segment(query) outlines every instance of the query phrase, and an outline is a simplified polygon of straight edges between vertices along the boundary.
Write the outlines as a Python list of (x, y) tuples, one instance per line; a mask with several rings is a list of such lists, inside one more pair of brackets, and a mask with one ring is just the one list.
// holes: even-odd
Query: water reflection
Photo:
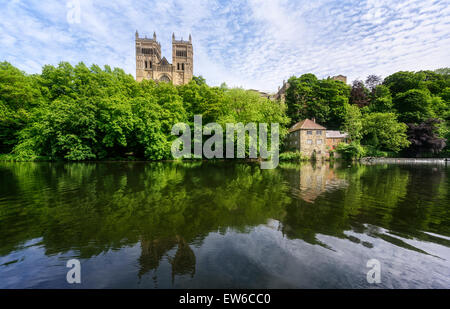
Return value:
[[(427, 286), (426, 280), (418, 283), (415, 275), (445, 278), (449, 273), (450, 248), (449, 195), (449, 169), (445, 167), (380, 165), (366, 166), (331, 166), (327, 164), (281, 165), (277, 170), (261, 170), (258, 165), (248, 164), (195, 162), (191, 163), (100, 163), (96, 164), (14, 163), (0, 163), (0, 287), (65, 287), (64, 261), (73, 257), (80, 258), (88, 271), (84, 287), (363, 287), (367, 285), (360, 273), (365, 271), (365, 259), (383, 252), (387, 264), (407, 271), (411, 279), (407, 286)], [(47, 277), (30, 275), (32, 266), (49, 273)], [(395, 287), (394, 282), (399, 282), (392, 270), (386, 287)], [(108, 269), (117, 276), (109, 279), (101, 269)], [(448, 279), (439, 279), (439, 286), (450, 287)], [(415, 256), (416, 264), (398, 256)], [(333, 274), (331, 278), (317, 263), (321, 263)], [(423, 274), (415, 268), (428, 266), (428, 273)], [(344, 258), (354, 262), (353, 266), (344, 263)], [(113, 256), (121, 255), (120, 259), (112, 263)], [(58, 271), (48, 272), (59, 264)]]
[(307, 202), (313, 203), (318, 196), (325, 192), (329, 192), (340, 189), (345, 188), (348, 184), (347, 180), (341, 178), (337, 175), (336, 171), (327, 164), (319, 164), (307, 164), (299, 165), (293, 164), (281, 165), (286, 169), (291, 169), (295, 171), (289, 175), (289, 182), (292, 189), (291, 191), (293, 195), (302, 199)]

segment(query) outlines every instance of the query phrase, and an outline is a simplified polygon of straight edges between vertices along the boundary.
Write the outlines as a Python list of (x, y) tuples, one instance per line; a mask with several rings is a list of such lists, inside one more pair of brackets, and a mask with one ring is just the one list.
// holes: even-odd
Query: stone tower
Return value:
[(188, 41), (176, 40), (174, 34), (172, 34), (172, 64), (174, 67), (174, 71), (173, 80), (175, 85), (184, 84), (188, 83), (192, 79), (193, 75), (193, 54), (192, 39), (190, 34)]
[(136, 80), (141, 81), (145, 79), (151, 79), (158, 82), (171, 82), (175, 85), (180, 85), (188, 83), (193, 78), (193, 51), (191, 34), (189, 37), (189, 41), (175, 40), (175, 34), (172, 35), (172, 64), (169, 63), (166, 58), (161, 56), (161, 44), (157, 41), (155, 32), (153, 38), (139, 37), (137, 30), (135, 36), (136, 52)]

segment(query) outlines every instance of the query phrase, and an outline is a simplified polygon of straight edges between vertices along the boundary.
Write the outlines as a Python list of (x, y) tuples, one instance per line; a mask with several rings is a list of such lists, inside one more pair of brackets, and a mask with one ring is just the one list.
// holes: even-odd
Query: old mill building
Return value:
[(335, 149), (336, 146), (341, 142), (346, 142), (348, 138), (348, 133), (341, 133), (340, 131), (328, 130), (326, 128), (315, 122), (315, 120), (306, 119), (293, 125), (290, 129), (286, 140), (288, 149), (292, 151), (298, 151), (304, 155), (309, 157), (313, 156), (320, 157), (329, 157), (330, 151)]

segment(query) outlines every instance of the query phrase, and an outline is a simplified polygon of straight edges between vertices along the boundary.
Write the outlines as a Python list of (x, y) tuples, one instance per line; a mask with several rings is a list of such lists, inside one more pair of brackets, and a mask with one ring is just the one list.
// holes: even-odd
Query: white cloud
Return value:
[(399, 70), (433, 69), (450, 65), (450, 9), (446, 1), (433, 0), (379, 1), (336, 1), (328, 0), (312, 1), (302, 0), (298, 1), (278, 0), (271, 1), (249, 0), (235, 0), (224, 2), (216, 0), (182, 1), (169, 0), (136, 2), (129, 0), (108, 1), (81, 0), (81, 24), (69, 24), (66, 19), (67, 12), (66, 1), (49, 1), (44, 5), (40, 0), (0, 2), (0, 60), (6, 60), (30, 73), (38, 72), (43, 64), (56, 64), (61, 61), (107, 64), (125, 69), (129, 73), (134, 74), (134, 30), (151, 35), (155, 30), (162, 45), (162, 53), (170, 60), (172, 31), (185, 38), (192, 32), (194, 47), (194, 73), (205, 77), (210, 84), (217, 85), (224, 82), (232, 86), (241, 86), (274, 92), (283, 79), (310, 72), (322, 77), (339, 74), (347, 75), (349, 79), (362, 78), (373, 73), (385, 76)]

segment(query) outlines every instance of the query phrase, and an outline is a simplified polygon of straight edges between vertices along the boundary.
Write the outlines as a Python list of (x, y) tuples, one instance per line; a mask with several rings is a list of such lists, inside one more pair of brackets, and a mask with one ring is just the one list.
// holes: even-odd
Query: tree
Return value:
[(406, 151), (409, 154), (417, 157), (422, 156), (425, 154), (437, 154), (445, 148), (446, 144), (446, 140), (443, 138), (439, 138), (437, 134), (438, 129), (437, 126), (441, 121), (435, 118), (430, 118), (425, 121), (419, 124), (408, 124), (408, 132), (407, 130), (408, 139), (411, 143), (409, 147)]
[(353, 141), (354, 142), (348, 143), (350, 144), (344, 143), (339, 143), (336, 149), (337, 152), (341, 155), (343, 159), (347, 160), (358, 159), (364, 156), (364, 150), (362, 146), (358, 143)]
[[(288, 80), (289, 86), (286, 92), (287, 115), (291, 120), (291, 125), (303, 119), (307, 118), (311, 111), (310, 105), (313, 105), (317, 98), (315, 90), (318, 80), (316, 76), (312, 74), (305, 74), (300, 77), (293, 76)], [(327, 112), (323, 110), (319, 108), (315, 108), (315, 113), (320, 117), (316, 117), (319, 121), (323, 121)]]
[(346, 106), (346, 116), (344, 121), (343, 126), (344, 131), (348, 133), (351, 140), (357, 142), (361, 141), (362, 133), (362, 115), (360, 110), (357, 106), (348, 104)]
[(397, 116), (393, 113), (372, 113), (365, 116), (363, 120), (363, 130), (362, 128), (363, 142), (366, 145), (370, 145), (378, 149), (384, 149), (397, 152), (406, 147), (410, 144), (406, 134), (407, 126), (403, 123), (397, 121)]
[(350, 96), (350, 103), (356, 105), (361, 108), (367, 106), (370, 102), (369, 91), (365, 86), (363, 82), (359, 80), (354, 80), (352, 86)]
[(399, 118), (402, 122), (409, 123), (418, 123), (432, 116), (431, 97), (428, 90), (411, 89), (405, 92), (399, 93), (395, 96), (394, 101), (394, 106), (399, 114)]
[(291, 118), (291, 125), (306, 118), (315, 118), (320, 123), (331, 128), (339, 128), (343, 123), (345, 115), (345, 104), (348, 104), (348, 99), (350, 90), (348, 86), (341, 82), (330, 79), (326, 79), (318, 80), (316, 76), (312, 74), (305, 74), (300, 77), (291, 77), (288, 81), (290, 85), (286, 92), (287, 115)]
[(206, 83), (205, 77), (204, 79), (203, 76), (199, 75), (201, 76), (193, 76), (192, 80), (198, 85), (201, 86), (201, 85), (205, 85)]
[(385, 78), (383, 85), (387, 86), (390, 90), (393, 97), (400, 93), (402, 93), (412, 89), (419, 89), (421, 77), (417, 75), (413, 72), (404, 71), (400, 71), (393, 74)]
[[(318, 93), (319, 100), (317, 101), (321, 107), (321, 110), (328, 111), (328, 113), (324, 115), (324, 119), (322, 123), (327, 127), (331, 129), (340, 129), (345, 120), (346, 112), (346, 107), (349, 103), (350, 87), (342, 82), (330, 79), (324, 79), (319, 81), (316, 92)], [(309, 117), (319, 118), (317, 114), (313, 114)]]
[(369, 75), (366, 79), (365, 84), (369, 90), (370, 92), (374, 92), (375, 88), (380, 85), (381, 85), (382, 81), (383, 81), (381, 77), (376, 75)]
[(32, 121), (20, 133), (20, 141), (13, 151), (18, 156), (25, 159), (32, 159), (39, 156), (44, 156), (52, 159), (63, 158), (69, 160), (83, 160), (96, 158), (95, 150), (95, 146), (97, 142), (96, 135), (96, 117), (97, 107), (89, 100), (76, 100), (67, 96), (57, 98), (48, 106), (33, 112)]
[(11, 151), (14, 146), (18, 143), (18, 132), (25, 127), (29, 120), (31, 110), (45, 103), (42, 95), (37, 86), (37, 77), (27, 75), (7, 62), (0, 62), (0, 152), (6, 153)]
[(392, 97), (388, 88), (384, 85), (377, 85), (373, 90), (371, 94), (371, 102), (369, 106), (369, 110), (372, 112), (392, 112), (393, 110), (393, 106)]

